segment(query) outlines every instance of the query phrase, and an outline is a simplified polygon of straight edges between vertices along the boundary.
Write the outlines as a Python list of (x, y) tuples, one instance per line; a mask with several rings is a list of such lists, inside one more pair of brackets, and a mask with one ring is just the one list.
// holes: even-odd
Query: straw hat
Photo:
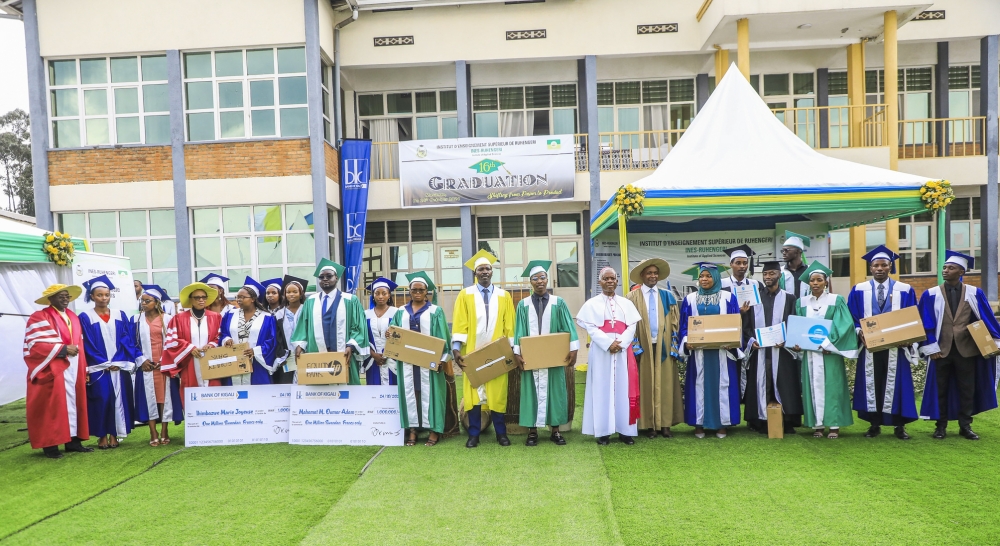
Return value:
[(41, 305), (46, 306), (50, 305), (49, 298), (54, 295), (64, 290), (68, 292), (71, 300), (75, 300), (82, 294), (83, 290), (80, 286), (60, 284), (54, 284), (45, 289), (41, 297), (35, 300), (35, 303)]
[(211, 305), (219, 295), (216, 289), (205, 283), (200, 282), (196, 282), (184, 287), (180, 292), (179, 298), (181, 306), (186, 309), (190, 309), (191, 307), (190, 296), (194, 291), (201, 290), (205, 292), (208, 298), (206, 305)]
[(639, 284), (643, 284), (642, 275), (643, 271), (650, 266), (657, 266), (660, 280), (666, 279), (670, 273), (670, 266), (666, 261), (660, 258), (650, 258), (641, 262), (629, 272), (629, 280), (634, 283)]

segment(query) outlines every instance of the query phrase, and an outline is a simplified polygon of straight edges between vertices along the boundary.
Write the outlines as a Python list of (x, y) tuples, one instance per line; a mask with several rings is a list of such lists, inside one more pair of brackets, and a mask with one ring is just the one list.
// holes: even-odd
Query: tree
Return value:
[(30, 124), (28, 114), (19, 108), (0, 116), (0, 184), (7, 199), (5, 208), (10, 211), (34, 217), (34, 203), (30, 137)]

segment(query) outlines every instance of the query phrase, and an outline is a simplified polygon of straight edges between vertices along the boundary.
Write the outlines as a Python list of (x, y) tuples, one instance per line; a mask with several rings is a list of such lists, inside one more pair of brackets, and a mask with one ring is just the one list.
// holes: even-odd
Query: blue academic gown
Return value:
[[(738, 425), (740, 421), (740, 378), (736, 362), (728, 350), (698, 350), (690, 350), (684, 390), (685, 394), (684, 416), (686, 424), (712, 430)], [(740, 310), (736, 296), (726, 290), (720, 291), (720, 305), (697, 305), (697, 292), (690, 293), (682, 300), (678, 329), (680, 353), (686, 353), (688, 318), (692, 316), (727, 314), (739, 314)]]
[[(940, 285), (928, 290), (922, 295), (918, 304), (927, 339), (920, 344), (920, 353), (926, 357), (941, 351), (938, 342), (940, 328), (947, 299)], [(997, 357), (988, 358), (976, 357), (975, 388), (972, 415), (999, 407), (996, 392), (998, 375), (997, 368)], [(1000, 340), (1000, 327), (983, 292), (977, 287), (965, 284), (965, 300), (970, 306), (974, 319), (983, 321), (994, 340)], [(940, 418), (939, 397), (937, 383), (936, 365), (934, 359), (929, 359), (920, 414), (922, 419), (936, 420)], [(947, 420), (957, 420), (959, 409), (959, 394), (955, 377), (953, 374), (948, 386), (946, 416)]]
[[(366, 385), (382, 385), (382, 379), (380, 367), (376, 364), (371, 356), (368, 356), (365, 361), (366, 371)], [(370, 350), (371, 354), (375, 352), (383, 353), (385, 350), (378, 350), (372, 325), (373, 313), (369, 309), (366, 313), (367, 330)], [(388, 366), (388, 385), (397, 385), (397, 379), (395, 371)], [(397, 308), (391, 306), (384, 317), (386, 316), (390, 319), (395, 315)], [(385, 340), (379, 340), (384, 344)]]
[[(894, 350), (879, 351), (874, 354), (863, 347), (858, 359), (853, 397), (853, 408), (861, 419), (875, 425), (901, 426), (918, 419), (916, 408), (911, 362), (917, 355), (915, 347), (901, 347)], [(914, 291), (910, 285), (888, 279), (884, 305), (879, 307), (875, 280), (871, 280), (854, 286), (847, 297), (847, 304), (858, 330), (863, 319), (917, 305), (917, 299)], [(885, 364), (887, 372), (883, 374), (876, 374), (876, 359), (880, 360), (879, 365)]]
[[(87, 362), (89, 379), (87, 389), (88, 419), (90, 434), (99, 438), (106, 435), (125, 436), (132, 430), (134, 421), (134, 404), (131, 372), (144, 360), (137, 348), (129, 319), (124, 312), (111, 310), (111, 319), (106, 323), (91, 309), (79, 314)], [(111, 366), (118, 366), (120, 371), (110, 371)]]
[[(183, 422), (183, 415), (180, 391), (180, 377), (172, 377), (168, 374), (164, 374), (165, 386), (163, 410), (163, 416), (159, 411), (155, 396), (153, 374), (162, 373), (158, 368), (146, 373), (137, 367), (133, 375), (134, 379), (134, 415), (136, 421), (144, 423), (151, 421), (173, 421), (175, 425)], [(152, 353), (149, 336), (163, 334), (150, 332), (143, 313), (130, 317), (130, 329), (133, 334), (140, 359), (136, 360), (139, 367), (146, 360), (152, 361)], [(172, 316), (168, 314), (163, 314), (162, 319), (166, 325)]]
[[(274, 362), (276, 357), (277, 339), (276, 321), (271, 313), (261, 312), (254, 320), (250, 330), (247, 342), (250, 348), (254, 350), (255, 355), (252, 364), (251, 385), (263, 385), (272, 383), (270, 374), (275, 370), (276, 366)], [(224, 344), (228, 339), (233, 339), (235, 345), (240, 343), (238, 335), (238, 327), (241, 310), (235, 310), (222, 316), (220, 331), (220, 345)], [(220, 380), (223, 386), (232, 386), (232, 378), (225, 378)]]

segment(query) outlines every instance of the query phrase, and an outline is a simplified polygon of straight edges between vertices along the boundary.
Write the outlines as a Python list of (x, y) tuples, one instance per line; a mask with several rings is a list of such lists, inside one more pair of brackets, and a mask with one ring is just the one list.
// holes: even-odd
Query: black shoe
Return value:
[(80, 440), (73, 440), (65, 445), (65, 452), (75, 452), (86, 453), (93, 452), (95, 448), (83, 446)]
[(512, 445), (509, 439), (506, 434), (499, 434), (495, 437), (497, 437), (497, 441), (500, 446), (504, 446), (504, 447)]
[(762, 435), (768, 435), (768, 427), (766, 421), (761, 425), (755, 431)]
[(902, 440), (907, 440), (911, 439), (910, 435), (906, 432), (904, 426), (896, 426), (894, 432), (896, 437)]
[(933, 437), (935, 439), (944, 439), (946, 436), (946, 427), (938, 426), (935, 430)]
[(871, 425), (868, 430), (863, 436), (867, 438), (872, 438), (876, 437), (881, 434), (881, 425)]
[(665, 438), (673, 438), (673, 437), (672, 433), (668, 427), (665, 427), (661, 428), (660, 434)]
[(550, 436), (550, 440), (557, 445), (566, 445), (566, 441), (564, 437), (560, 433), (558, 430), (554, 430)]
[(538, 436), (537, 432), (530, 432), (527, 437), (525, 445), (531, 447), (538, 446)]
[(794, 427), (790, 425), (785, 425), (783, 431), (784, 434), (795, 434), (797, 433)]
[(49, 447), (44, 447), (43, 450), (45, 457), (52, 459), (59, 459), (65, 456), (59, 451), (58, 446), (51, 446)]
[(646, 434), (647, 438), (651, 439), (655, 439), (657, 435), (657, 433), (655, 429), (651, 428)]
[(625, 435), (619, 434), (619, 440), (623, 443), (627, 445), (634, 445), (635, 441), (633, 437)]
[(979, 436), (971, 429), (971, 426), (966, 428), (961, 428), (959, 434), (961, 436), (969, 440), (980, 440)]
[(596, 438), (596, 443), (599, 445), (605, 445), (603, 446), (609, 445), (610, 441), (610, 436), (604, 436)]
[(473, 448), (478, 447), (479, 443), (479, 436), (469, 436), (466, 445), (467, 448)]

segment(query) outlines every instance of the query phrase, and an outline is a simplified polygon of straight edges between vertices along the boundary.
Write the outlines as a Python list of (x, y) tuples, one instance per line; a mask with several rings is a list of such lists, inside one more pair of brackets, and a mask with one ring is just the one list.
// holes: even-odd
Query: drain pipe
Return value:
[(354, 0), (346, 0), (352, 11), (351, 15), (334, 26), (334, 53), (333, 86), (331, 90), (333, 97), (333, 113), (335, 142), (338, 148), (344, 137), (342, 128), (343, 124), (341, 90), (340, 37), (340, 30), (349, 24), (358, 19), (359, 13), (358, 7)]

